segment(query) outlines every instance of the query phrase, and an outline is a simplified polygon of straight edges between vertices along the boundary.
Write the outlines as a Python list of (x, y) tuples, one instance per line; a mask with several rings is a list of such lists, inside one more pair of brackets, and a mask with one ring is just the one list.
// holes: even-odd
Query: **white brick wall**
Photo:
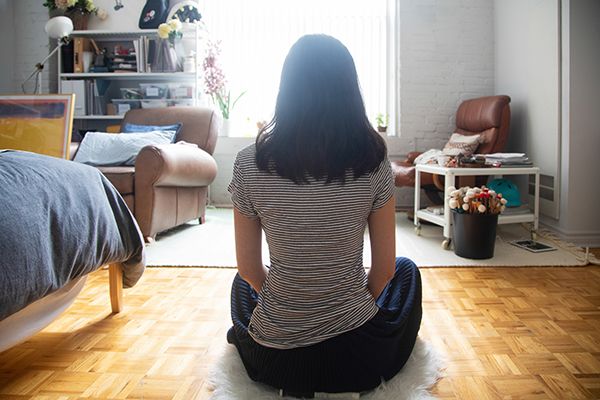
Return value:
[[(400, 57), (400, 120), (398, 137), (387, 138), (390, 158), (400, 160), (410, 151), (424, 151), (431, 148), (442, 148), (454, 128), (455, 113), (459, 104), (466, 99), (494, 94), (494, 73), (493, 0), (400, 0)], [(21, 93), (20, 83), (31, 73), (36, 63), (43, 60), (53, 46), (43, 31), (43, 27), (48, 18), (48, 12), (41, 4), (42, 0), (20, 0), (14, 2), (13, 22), (15, 53), (12, 58), (14, 67), (12, 79), (13, 93)], [(235, 152), (251, 141), (243, 138), (219, 138), (215, 155), (219, 168), (217, 179), (211, 187), (211, 198), (214, 205), (231, 205), (226, 188), (230, 179)], [(397, 207), (412, 208), (413, 188), (399, 188), (396, 192)], [(53, 59), (51, 65), (44, 70), (44, 91), (56, 90), (56, 67)], [(3, 26), (0, 30), (3, 34), (11, 31)], [(1, 79), (11, 79), (2, 75)]]
[[(13, 69), (12, 86), (12, 94), (23, 94), (21, 84), (34, 70), (36, 64), (44, 60), (54, 48), (56, 44), (54, 39), (50, 40), (44, 31), (44, 26), (49, 18), (49, 10), (42, 6), (42, 2), (34, 0), (21, 0), (13, 2), (12, 28), (13, 32), (13, 53), (12, 57)], [(43, 93), (49, 93), (52, 82), (56, 88), (56, 61), (53, 57), (45, 66), (42, 77)], [(35, 85), (35, 75), (25, 87), (28, 94), (34, 93)]]
[(423, 151), (433, 148), (442, 148), (455, 126), (455, 112), (460, 103), (466, 99), (494, 94), (494, 73), (493, 2), (478, 0), (458, 0), (454, 1), (442, 0), (400, 0), (400, 125), (399, 136), (404, 139), (413, 139), (407, 146), (396, 150), (405, 154), (410, 151)]

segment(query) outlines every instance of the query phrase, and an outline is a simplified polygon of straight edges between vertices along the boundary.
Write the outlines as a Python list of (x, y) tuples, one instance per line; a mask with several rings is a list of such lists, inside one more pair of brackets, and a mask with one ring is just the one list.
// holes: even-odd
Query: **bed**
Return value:
[(27, 339), (47, 326), (69, 307), (81, 290), (89, 273), (105, 266), (109, 267), (109, 289), (112, 312), (119, 312), (122, 308), (123, 288), (133, 287), (145, 272), (145, 251), (143, 238), (135, 220), (117, 191), (97, 168), (53, 157), (22, 151), (0, 150), (0, 352)]

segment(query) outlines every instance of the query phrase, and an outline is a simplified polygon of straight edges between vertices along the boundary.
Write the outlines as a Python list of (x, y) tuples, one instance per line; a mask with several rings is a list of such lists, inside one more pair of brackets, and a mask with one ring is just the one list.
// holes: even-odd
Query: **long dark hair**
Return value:
[(256, 156), (259, 169), (276, 173), (297, 183), (306, 183), (308, 178), (325, 179), (327, 184), (337, 179), (344, 182), (346, 172), (351, 168), (355, 179), (376, 169), (387, 154), (385, 141), (373, 128), (366, 114), (354, 61), (347, 48), (339, 40), (327, 35), (315, 34), (301, 37), (291, 48), (284, 62), (274, 116), (270, 123), (262, 129), (256, 140)]

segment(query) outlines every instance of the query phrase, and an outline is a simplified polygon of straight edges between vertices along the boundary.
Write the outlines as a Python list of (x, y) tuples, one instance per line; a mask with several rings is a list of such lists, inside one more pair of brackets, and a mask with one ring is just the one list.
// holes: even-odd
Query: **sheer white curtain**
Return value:
[(334, 36), (347, 46), (355, 61), (369, 118), (373, 119), (376, 113), (387, 113), (386, 98), (387, 37), (386, 24), (386, 0), (306, 0), (302, 1), (280, 0), (199, 0), (199, 4), (208, 33), (208, 39), (214, 42), (220, 40), (221, 54), (220, 59), (227, 81), (227, 86), (234, 100), (241, 92), (248, 91), (240, 99), (231, 113), (231, 119), (243, 119), (254, 125), (256, 121), (269, 120), (273, 113), (283, 61), (293, 43), (304, 34), (323, 33)]

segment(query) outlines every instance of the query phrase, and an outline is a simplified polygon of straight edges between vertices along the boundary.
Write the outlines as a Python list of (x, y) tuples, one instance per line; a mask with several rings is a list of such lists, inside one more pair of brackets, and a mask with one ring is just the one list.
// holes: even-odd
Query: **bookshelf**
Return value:
[[(121, 99), (121, 89), (134, 88), (139, 88), (141, 84), (154, 84), (164, 87), (168, 85), (188, 85), (193, 86), (193, 93), (189, 102), (181, 103), (187, 105), (204, 105), (206, 100), (202, 94), (203, 74), (201, 66), (205, 50), (205, 44), (202, 30), (195, 24), (184, 24), (182, 32), (186, 50), (192, 49), (197, 56), (195, 72), (137, 72), (137, 63), (140, 59), (130, 56), (126, 58), (136, 60), (136, 68), (125, 72), (71, 72), (75, 68), (65, 68), (72, 60), (67, 59), (63, 60), (64, 55), (58, 58), (58, 71), (59, 93), (76, 93), (76, 109), (74, 117), (74, 122), (79, 129), (97, 128), (116, 123), (123, 118), (124, 112), (117, 110), (112, 114), (113, 99)], [(95, 30), (75, 31), (70, 35), (73, 41), (77, 38), (93, 39), (99, 50), (105, 50), (105, 57), (117, 56), (114, 49), (118, 47), (129, 50), (134, 49), (134, 42), (141, 37), (148, 37), (150, 41), (157, 41), (159, 32), (155, 29), (150, 30), (112, 31)], [(147, 63), (152, 64), (153, 59), (148, 59)], [(169, 106), (178, 103), (170, 101)], [(90, 50), (96, 51), (90, 44)]]

